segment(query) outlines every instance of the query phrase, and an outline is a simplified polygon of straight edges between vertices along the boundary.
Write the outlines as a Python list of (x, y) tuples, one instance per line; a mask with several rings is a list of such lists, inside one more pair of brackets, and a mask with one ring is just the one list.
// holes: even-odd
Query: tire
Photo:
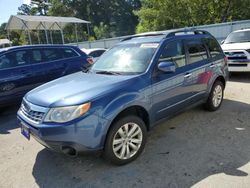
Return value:
[(224, 84), (220, 81), (216, 80), (218, 81), (215, 81), (214, 85), (213, 85), (208, 98), (205, 104), (205, 109), (209, 111), (215, 111), (219, 109), (223, 101), (224, 93), (224, 88), (225, 88)]
[[(108, 161), (116, 165), (124, 165), (136, 159), (142, 152), (145, 146), (145, 145), (147, 138), (147, 132), (145, 124), (139, 117), (131, 115), (125, 117), (120, 119), (114, 123), (109, 131), (105, 144), (104, 153), (104, 158)], [(127, 130), (126, 132), (126, 128), (127, 126)]]

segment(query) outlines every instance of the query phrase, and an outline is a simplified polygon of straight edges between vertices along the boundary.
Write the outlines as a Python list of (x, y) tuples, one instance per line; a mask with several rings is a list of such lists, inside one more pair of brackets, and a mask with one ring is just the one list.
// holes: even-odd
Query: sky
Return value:
[(30, 0), (0, 0), (0, 25), (5, 22), (8, 22), (10, 16), (12, 15), (16, 15), (18, 11), (18, 7), (22, 5), (23, 3), (25, 4), (29, 4), (30, 2)]

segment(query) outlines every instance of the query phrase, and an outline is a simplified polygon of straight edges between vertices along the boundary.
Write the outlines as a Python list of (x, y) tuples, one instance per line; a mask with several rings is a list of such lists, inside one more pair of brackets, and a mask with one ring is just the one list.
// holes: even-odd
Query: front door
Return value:
[(159, 59), (158, 63), (166, 61), (170, 61), (176, 64), (176, 71), (173, 73), (164, 73), (159, 71), (156, 66), (155, 72), (152, 78), (152, 104), (153, 104), (152, 108), (155, 115), (155, 120), (157, 121), (163, 118), (167, 117), (174, 112), (180, 110), (183, 106), (183, 102), (188, 96), (188, 91), (185, 86), (186, 60), (185, 50), (182, 40), (174, 41), (167, 44), (162, 51)]

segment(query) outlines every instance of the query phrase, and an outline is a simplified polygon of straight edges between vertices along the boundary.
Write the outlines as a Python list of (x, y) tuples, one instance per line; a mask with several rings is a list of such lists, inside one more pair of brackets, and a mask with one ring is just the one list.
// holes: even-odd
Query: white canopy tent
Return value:
[(13, 43), (7, 39), (0, 39), (0, 49), (2, 47), (9, 46)]
[[(11, 30), (24, 30), (28, 32), (29, 39), (29, 43), (32, 44), (31, 36), (30, 35), (30, 31), (33, 30), (41, 31), (41, 30), (45, 31), (46, 39), (47, 43), (49, 43), (48, 36), (48, 31), (59, 31), (61, 32), (62, 40), (63, 45), (64, 43), (64, 39), (63, 30), (67, 24), (74, 24), (75, 26), (75, 32), (77, 41), (78, 43), (77, 28), (77, 24), (87, 24), (88, 35), (89, 33), (89, 25), (91, 22), (79, 19), (80, 18), (70, 17), (63, 17), (43, 16), (37, 16), (17, 15), (12, 15), (9, 19), (5, 29), (8, 31), (8, 36), (10, 39), (9, 32)], [(53, 41), (52, 37), (51, 40)]]

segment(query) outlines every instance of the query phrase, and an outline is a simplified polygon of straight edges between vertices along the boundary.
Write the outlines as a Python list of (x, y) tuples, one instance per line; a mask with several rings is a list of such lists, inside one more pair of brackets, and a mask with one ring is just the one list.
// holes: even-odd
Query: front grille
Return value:
[(247, 59), (247, 57), (242, 57), (244, 56), (238, 57), (234, 57), (228, 56), (228, 59), (231, 60), (237, 60), (238, 59), (242, 60), (243, 59)]
[(36, 111), (32, 110), (30, 106), (24, 101), (23, 101), (21, 105), (20, 111), (21, 109), (21, 111), (26, 117), (27, 118), (32, 121), (36, 123), (41, 123), (43, 119), (45, 114), (44, 112)]
[(247, 59), (247, 57), (244, 52), (225, 52), (225, 54), (229, 60), (242, 60)]
[(228, 64), (229, 67), (247, 67), (247, 64)]

